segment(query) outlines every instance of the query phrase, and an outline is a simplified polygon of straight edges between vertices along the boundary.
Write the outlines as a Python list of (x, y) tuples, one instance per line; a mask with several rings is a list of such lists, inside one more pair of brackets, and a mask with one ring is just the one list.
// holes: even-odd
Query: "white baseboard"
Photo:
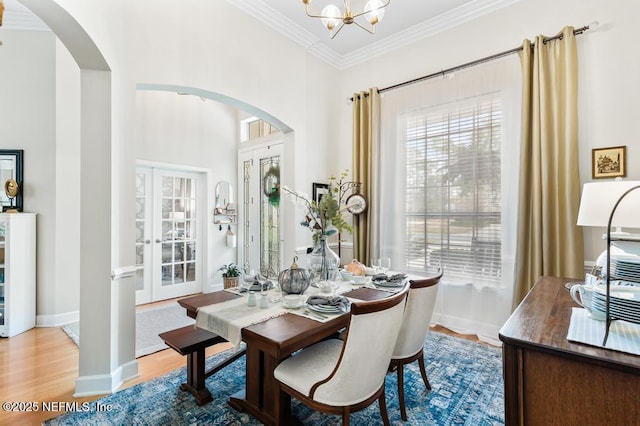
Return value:
[(138, 362), (134, 360), (120, 366), (110, 374), (79, 376), (76, 380), (76, 390), (72, 397), (79, 397), (99, 395), (110, 394), (116, 391), (125, 381), (133, 379), (139, 376), (138, 369)]
[(36, 327), (58, 327), (67, 324), (79, 321), (79, 311), (74, 311), (65, 313), (50, 315), (36, 315)]
[(220, 283), (216, 283), (209, 285), (208, 289), (206, 291), (204, 290), (203, 289), (203, 293), (208, 293), (223, 290), (224, 288), (223, 284), (221, 281)]

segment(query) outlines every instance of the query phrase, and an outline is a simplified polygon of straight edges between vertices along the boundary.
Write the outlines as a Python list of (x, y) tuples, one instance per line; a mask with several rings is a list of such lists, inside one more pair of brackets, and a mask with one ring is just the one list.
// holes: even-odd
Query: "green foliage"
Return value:
[(280, 188), (291, 196), (307, 210), (304, 221), (301, 222), (301, 225), (309, 228), (313, 233), (313, 239), (315, 244), (320, 236), (329, 236), (344, 232), (352, 232), (352, 226), (346, 222), (342, 214), (343, 210), (339, 204), (341, 183), (348, 175), (348, 170), (344, 170), (339, 179), (334, 176), (329, 177), (329, 189), (328, 193), (324, 195), (320, 201), (310, 200), (301, 193), (292, 190), (284, 186)]
[(217, 270), (222, 271), (222, 276), (225, 277), (239, 277), (240, 275), (240, 271), (237, 265), (231, 263), (227, 265), (223, 265)]

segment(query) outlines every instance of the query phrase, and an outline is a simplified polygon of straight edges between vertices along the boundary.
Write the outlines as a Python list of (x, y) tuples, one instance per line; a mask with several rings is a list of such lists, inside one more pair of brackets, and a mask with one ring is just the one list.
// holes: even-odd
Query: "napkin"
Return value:
[(312, 305), (323, 305), (334, 306), (338, 307), (342, 311), (347, 313), (350, 301), (346, 297), (342, 296), (338, 296), (330, 297), (317, 295), (313, 295), (308, 297), (307, 304)]
[(245, 275), (243, 278), (244, 281), (249, 283), (253, 283), (257, 281), (258, 281), (258, 276), (259, 275), (255, 274), (250, 276)]
[(400, 285), (403, 280), (407, 277), (407, 275), (402, 273), (396, 274), (389, 276), (383, 273), (379, 274), (377, 274), (372, 277), (372, 281), (375, 285), (375, 282), (385, 282)]
[(248, 288), (243, 286), (244, 287), (239, 288), (239, 292), (254, 291), (266, 291), (272, 289), (274, 286), (272, 282), (268, 280), (263, 283), (256, 281), (249, 287)]

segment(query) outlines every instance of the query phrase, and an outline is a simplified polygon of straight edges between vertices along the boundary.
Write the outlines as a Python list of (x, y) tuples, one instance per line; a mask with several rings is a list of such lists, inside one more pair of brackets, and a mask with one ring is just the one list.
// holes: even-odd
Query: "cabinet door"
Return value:
[(0, 213), (0, 337), (11, 337), (34, 327), (36, 314), (35, 309), (35, 246), (36, 242), (35, 219), (36, 215), (32, 213)]
[(6, 244), (5, 240), (6, 230), (6, 223), (0, 220), (0, 326), (4, 326), (6, 318), (5, 299), (5, 279), (6, 275), (5, 258), (5, 248)]

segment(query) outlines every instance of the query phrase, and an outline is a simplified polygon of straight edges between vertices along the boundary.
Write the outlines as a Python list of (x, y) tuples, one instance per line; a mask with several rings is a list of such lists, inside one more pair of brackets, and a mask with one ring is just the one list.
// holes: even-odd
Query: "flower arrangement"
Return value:
[[(319, 202), (311, 199), (308, 195), (303, 192), (292, 190), (286, 186), (281, 186), (281, 190), (293, 198), (294, 202), (306, 209), (305, 218), (300, 224), (305, 227), (308, 227), (313, 233), (314, 244), (317, 244), (318, 240), (321, 236), (330, 236), (345, 231), (351, 232), (352, 228), (350, 224), (346, 222), (342, 214), (343, 209), (341, 209), (337, 198), (340, 190), (339, 181), (334, 175), (329, 178), (329, 192), (323, 196)], [(346, 176), (348, 171), (346, 169), (341, 175), (341, 180)]]

